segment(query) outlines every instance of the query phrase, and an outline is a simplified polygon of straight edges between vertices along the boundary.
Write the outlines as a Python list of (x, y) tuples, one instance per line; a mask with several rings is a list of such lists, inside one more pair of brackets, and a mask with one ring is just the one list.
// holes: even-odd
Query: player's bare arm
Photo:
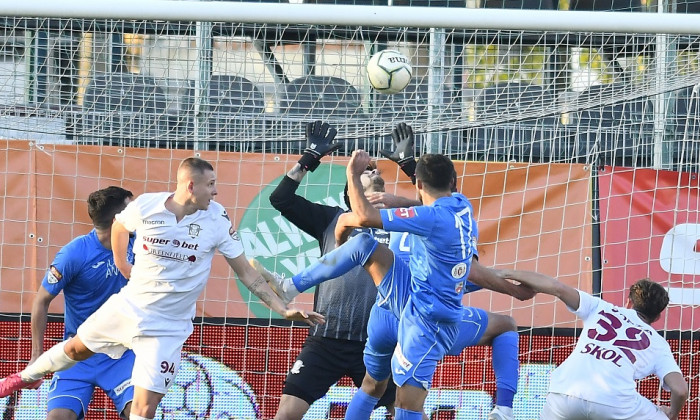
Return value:
[(373, 227), (382, 228), (382, 222), (379, 210), (370, 203), (365, 196), (361, 180), (361, 176), (371, 161), (369, 154), (363, 150), (355, 150), (347, 166), (346, 173), (348, 180), (348, 194), (353, 212), (357, 214), (358, 227)]
[(41, 285), (33, 301), (31, 316), (32, 348), (30, 363), (34, 361), (43, 351), (43, 346), (48, 317), (48, 309), (55, 296), (51, 294)]
[(663, 380), (664, 385), (671, 391), (671, 397), (670, 406), (665, 412), (671, 420), (677, 420), (680, 412), (687, 401), (689, 394), (688, 385), (682, 374), (678, 372), (671, 372), (664, 377)]
[(125, 228), (123, 224), (115, 220), (112, 225), (111, 239), (111, 243), (115, 265), (125, 278), (129, 279), (132, 267), (132, 265), (127, 261), (127, 256), (129, 241), (129, 236), (130, 232)]
[(517, 281), (528, 286), (535, 291), (551, 295), (557, 297), (569, 307), (575, 310), (579, 308), (580, 302), (580, 298), (578, 290), (563, 283), (549, 276), (536, 272), (516, 270), (504, 270), (503, 274), (506, 278)]
[(521, 301), (532, 299), (536, 293), (531, 288), (521, 284), (516, 284), (512, 283), (506, 279), (501, 271), (497, 270), (481, 265), (476, 258), (473, 258), (471, 268), (468, 276), (468, 280), (473, 283), (486, 289), (512, 296)]
[(302, 168), (301, 164), (297, 163), (294, 167), (287, 172), (287, 176), (293, 180), (297, 182), (301, 182), (304, 177), (307, 173), (307, 171), (306, 170)]
[(374, 193), (365, 194), (370, 204), (375, 207), (380, 206), (379, 208), (394, 208), (418, 206), (422, 204), (418, 200), (400, 196), (384, 192), (372, 192)]
[(348, 239), (350, 234), (356, 227), (360, 227), (360, 219), (357, 214), (351, 212), (347, 212), (349, 213), (344, 213), (339, 216), (334, 230), (335, 234), (335, 238), (338, 245), (339, 246), (345, 243)]
[(251, 266), (243, 253), (235, 258), (226, 258), (229, 265), (234, 271), (243, 284), (256, 296), (259, 298), (271, 309), (291, 321), (301, 321), (310, 325), (314, 325), (325, 322), (324, 316), (313, 311), (305, 311), (293, 308), (288, 308), (280, 298), (270, 287), (265, 280), (262, 275)]

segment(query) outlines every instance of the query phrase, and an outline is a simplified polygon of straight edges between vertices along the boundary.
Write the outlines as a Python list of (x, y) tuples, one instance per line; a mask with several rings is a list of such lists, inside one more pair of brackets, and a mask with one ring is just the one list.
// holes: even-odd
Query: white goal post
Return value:
[(268, 4), (264, 3), (178, 0), (159, 0), (107, 2), (94, 2), (87, 0), (67, 0), (56, 3), (37, 0), (31, 0), (24, 2), (7, 2), (0, 4), (0, 16), (105, 19), (168, 20), (217, 21), (247, 23), (378, 26), (432, 28), (531, 30), (564, 31), (583, 31), (617, 33), (629, 32), (659, 34), (700, 34), (695, 15), (612, 12), (605, 13), (578, 11), (553, 11), (502, 9), (466, 9), (450, 8), (448, 14), (441, 8), (419, 7), (401, 8), (399, 12), (391, 6), (292, 4)]

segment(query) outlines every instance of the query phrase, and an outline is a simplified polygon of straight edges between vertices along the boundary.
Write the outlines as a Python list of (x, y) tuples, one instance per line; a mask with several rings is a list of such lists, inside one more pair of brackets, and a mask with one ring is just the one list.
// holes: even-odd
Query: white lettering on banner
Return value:
[[(659, 257), (659, 261), (662, 269), (670, 274), (691, 275), (700, 275), (700, 250), (698, 246), (700, 239), (700, 224), (692, 223), (684, 223), (675, 226), (664, 235)], [(689, 288), (683, 288), (673, 287), (669, 288), (669, 293), (670, 303), (684, 305), (700, 305), (700, 293), (692, 284)]]
[[(163, 410), (176, 417), (178, 413), (190, 413), (194, 410), (205, 412), (211, 408), (220, 413), (228, 413), (232, 418), (243, 419), (255, 419), (260, 410), (256, 402), (262, 400), (250, 394), (252, 387), (245, 382), (240, 375), (218, 362), (199, 355), (189, 354), (177, 375), (173, 386), (159, 406), (156, 419), (171, 418), (164, 416)], [(449, 413), (450, 418), (457, 420), (483, 420), (493, 408), (492, 396), (487, 392), (476, 390), (431, 389), (424, 405), (426, 413)], [(555, 366), (551, 364), (521, 364), (518, 387), (514, 403), (514, 413), (517, 420), (537, 418), (543, 406), (548, 388), (550, 375)], [(50, 381), (45, 381), (38, 390), (22, 390), (14, 407), (15, 418), (31, 419), (44, 418)], [(304, 417), (305, 420), (328, 418), (331, 408), (347, 405), (356, 391), (354, 387), (339, 386), (335, 385), (329, 391), (327, 395), (315, 402)], [(385, 420), (386, 412), (383, 407), (373, 413), (371, 420)], [(7, 414), (9, 397), (0, 399), (0, 416)], [(201, 360), (201, 364), (195, 366), (189, 359)], [(207, 405), (200, 407), (198, 402), (208, 401), (211, 407)], [(196, 375), (197, 371), (203, 369), (208, 375)], [(202, 378), (210, 378), (211, 382), (201, 383)], [(195, 406), (191, 407), (193, 401)]]

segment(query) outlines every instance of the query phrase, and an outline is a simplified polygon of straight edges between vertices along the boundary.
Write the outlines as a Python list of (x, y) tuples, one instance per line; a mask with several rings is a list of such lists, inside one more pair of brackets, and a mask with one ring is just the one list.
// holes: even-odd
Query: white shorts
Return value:
[(119, 294), (114, 294), (78, 328), (77, 335), (87, 348), (96, 353), (103, 353), (114, 359), (119, 359), (128, 348), (133, 350), (135, 358), (131, 381), (132, 385), (151, 391), (164, 394), (172, 384), (180, 365), (182, 345), (192, 332), (192, 321), (164, 320), (149, 320), (149, 325), (163, 326), (156, 328), (147, 328), (143, 319), (136, 314), (133, 307)]
[(630, 406), (619, 407), (601, 404), (562, 394), (552, 393), (548, 393), (546, 399), (545, 405), (540, 415), (540, 420), (659, 420), (668, 420), (668, 418), (657, 406), (647, 399), (639, 395), (636, 407), (628, 407)]

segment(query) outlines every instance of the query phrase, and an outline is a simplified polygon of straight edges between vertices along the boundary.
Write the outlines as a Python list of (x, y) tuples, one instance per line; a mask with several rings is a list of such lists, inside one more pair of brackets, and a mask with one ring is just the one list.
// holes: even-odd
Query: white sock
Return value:
[(513, 409), (510, 407), (499, 405), (495, 406), (498, 408), (500, 412), (506, 415), (511, 416), (513, 415)]
[(140, 416), (134, 414), (130, 414), (129, 419), (130, 420), (153, 420), (152, 418), (148, 418)]
[(76, 361), (68, 357), (64, 350), (66, 342), (65, 341), (55, 345), (45, 352), (23, 370), (20, 374), (23, 381), (28, 382), (32, 382), (42, 378), (48, 373), (64, 370), (69, 368), (75, 365)]
[(301, 293), (296, 287), (293, 282), (292, 278), (290, 276), (289, 278), (285, 277), (282, 281), (282, 289), (285, 296), (286, 297), (293, 298), (300, 294)]

